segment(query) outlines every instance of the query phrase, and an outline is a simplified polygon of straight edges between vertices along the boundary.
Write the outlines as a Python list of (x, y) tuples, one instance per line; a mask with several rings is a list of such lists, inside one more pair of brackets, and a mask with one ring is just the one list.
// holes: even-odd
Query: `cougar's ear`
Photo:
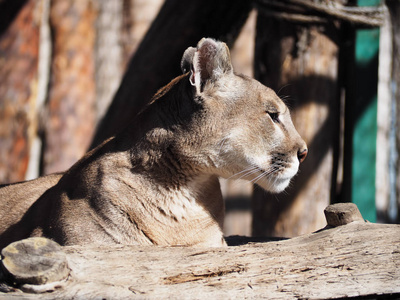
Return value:
[(222, 42), (219, 42), (209, 38), (203, 38), (198, 44), (196, 49), (190, 47), (185, 52), (182, 59), (181, 66), (182, 70), (188, 71), (189, 67), (191, 72), (190, 77), (190, 81), (193, 86), (196, 86), (196, 90), (199, 92), (203, 92), (205, 86), (208, 81), (215, 82), (224, 74), (233, 72), (232, 67), (229, 50), (226, 44)]

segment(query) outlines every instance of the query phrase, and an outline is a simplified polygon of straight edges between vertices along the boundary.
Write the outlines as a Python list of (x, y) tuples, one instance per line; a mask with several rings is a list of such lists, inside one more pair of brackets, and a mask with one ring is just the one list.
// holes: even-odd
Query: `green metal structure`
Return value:
[[(356, 107), (356, 111), (353, 135), (352, 181), (352, 188), (351, 199), (359, 208), (364, 218), (372, 222), (376, 222), (375, 193), (375, 175), (376, 153), (377, 119), (377, 96), (378, 74), (379, 38), (379, 28), (373, 29), (360, 29), (356, 31), (355, 60), (355, 95), (354, 104)], [(358, 0), (358, 6), (371, 6), (380, 4), (380, 0)]]

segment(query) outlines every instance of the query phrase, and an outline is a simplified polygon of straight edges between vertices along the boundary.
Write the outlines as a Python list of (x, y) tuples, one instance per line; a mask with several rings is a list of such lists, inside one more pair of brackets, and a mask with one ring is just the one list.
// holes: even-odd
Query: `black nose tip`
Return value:
[(301, 149), (299, 150), (297, 155), (300, 163), (302, 163), (305, 159), (308, 153), (308, 149), (306, 147), (305, 149)]

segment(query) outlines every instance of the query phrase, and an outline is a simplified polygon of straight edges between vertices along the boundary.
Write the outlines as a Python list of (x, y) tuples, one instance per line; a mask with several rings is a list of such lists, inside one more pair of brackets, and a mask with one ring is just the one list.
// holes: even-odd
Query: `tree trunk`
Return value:
[[(29, 160), (29, 150), (36, 128), (35, 104), (37, 89), (37, 72), (39, 37), (39, 26), (40, 20), (34, 12), (40, 10), (41, 1), (29, 0), (18, 13), (13, 9), (0, 10), (1, 27), (0, 46), (0, 161), (0, 183), (16, 182), (24, 180)], [(5, 9), (11, 1), (2, 1), (0, 9)], [(15, 15), (15, 19), (11, 20), (8, 14)], [(22, 5), (22, 1), (16, 1), (15, 5)]]
[(295, 178), (286, 192), (276, 195), (269, 194), (256, 187), (253, 196), (253, 236), (295, 236), (313, 231), (323, 226), (324, 218), (320, 213), (322, 209), (330, 203), (331, 184), (333, 180), (334, 147), (338, 136), (339, 126), (337, 91), (338, 47), (332, 40), (332, 35), (336, 34), (336, 29), (329, 25), (323, 31), (317, 26), (298, 25), (265, 17), (259, 13), (255, 54), (255, 77), (266, 85), (274, 89), (277, 93), (288, 105), (292, 112), (292, 118), (296, 128), (308, 145), (310, 154), (300, 168), (299, 174)]
[(2, 36), (8, 29), (13, 22), (16, 17), (19, 13), (22, 8), (28, 1), (26, 0), (1, 0), (0, 3), (0, 36)]
[(45, 141), (43, 157), (43, 173), (47, 174), (65, 170), (81, 158), (86, 151), (90, 143), (90, 138), (93, 134), (95, 121), (95, 93), (94, 60), (95, 32), (95, 22), (97, 11), (92, 0), (59, 0), (51, 2), (50, 15), (50, 23), (53, 34), (53, 58), (51, 68), (51, 80), (49, 89), (48, 112), (48, 118), (45, 125)]
[(181, 73), (180, 68), (180, 61), (183, 53), (188, 46), (194, 46), (203, 37), (213, 37), (225, 41), (231, 46), (251, 10), (251, 2), (238, 0), (224, 0), (220, 1), (206, 0), (194, 0), (189, 3), (179, 0), (166, 0), (159, 13), (131, 61), (115, 97), (107, 113), (97, 129), (95, 137), (92, 143), (92, 148), (107, 138), (113, 135), (127, 125), (150, 99), (157, 90)]
[(165, 0), (122, 0), (123, 4), (123, 9), (122, 20), (123, 24), (122, 31), (123, 63), (123, 70), (127, 69), (128, 63), (137, 50), (140, 44), (158, 13), (164, 1)]

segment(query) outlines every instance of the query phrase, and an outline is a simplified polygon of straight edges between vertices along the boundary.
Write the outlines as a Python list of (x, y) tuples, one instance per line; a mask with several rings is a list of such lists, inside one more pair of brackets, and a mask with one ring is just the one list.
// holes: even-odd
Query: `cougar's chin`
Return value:
[(284, 191), (288, 186), (292, 177), (288, 178), (281, 178), (283, 179), (275, 178), (273, 179), (263, 178), (256, 183), (258, 185), (265, 190), (272, 193), (279, 193)]
[[(267, 191), (273, 193), (279, 193), (285, 190), (289, 185), (292, 178), (296, 175), (298, 171), (299, 165), (298, 163), (292, 163), (284, 168), (280, 168), (276, 169), (276, 172), (272, 172), (265, 176), (260, 176), (260, 179), (255, 182), (258, 185)], [(268, 173), (259, 168), (259, 173), (262, 174), (262, 173), (266, 174)]]

